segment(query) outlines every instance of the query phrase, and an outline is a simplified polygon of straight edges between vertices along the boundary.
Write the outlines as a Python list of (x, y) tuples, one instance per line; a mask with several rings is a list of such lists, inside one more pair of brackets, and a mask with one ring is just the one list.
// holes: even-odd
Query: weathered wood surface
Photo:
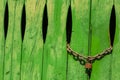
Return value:
[[(9, 0), (3, 3), (7, 5), (5, 6), (8, 6), (8, 9), (5, 10), (9, 10), (5, 13), (3, 14), (7, 17), (6, 18), (8, 17), (8, 23), (6, 21), (5, 24), (6, 25), (8, 24), (8, 28), (7, 35), (5, 42), (5, 54), (4, 58), (5, 56), (4, 63), (4, 75), (3, 73), (4, 79), (0, 79), (3, 80), (20, 80), (20, 70), (21, 54), (21, 31), (20, 26), (21, 28), (20, 24), (21, 26), (21, 17), (22, 9), (23, 1), (19, 1)], [(6, 9), (4, 8), (3, 8), (4, 10)], [(5, 15), (6, 14), (8, 15)]]
[(11, 62), (12, 60), (11, 66), (12, 64), (11, 70), (12, 68), (11, 72), (12, 70), (11, 75), (11, 80), (20, 80), (21, 66), (20, 68), (21, 64), (21, 45), (22, 41), (21, 36), (21, 21), (22, 17), (21, 19), (22, 15), (21, 17), (23, 4), (24, 3), (23, 0), (19, 1), (16, 1), (12, 0), (14, 1), (10, 0), (12, 1), (11, 5), (14, 3), (15, 4), (14, 9), (15, 7), (14, 12), (14, 25), (13, 32), (10, 33), (13, 33), (13, 46), (12, 57), (11, 55), (12, 59)]
[(27, 0), (26, 2), (25, 0), (26, 14), (26, 26), (24, 39), (22, 45), (22, 56), (21, 71), (21, 79), (24, 80), (41, 80), (42, 70), (42, 61), (43, 47), (42, 32), (42, 17), (44, 5), (45, 1), (43, 0), (37, 1), (31, 0)]
[(46, 39), (44, 46), (44, 51), (43, 51), (44, 56), (43, 63), (43, 71), (42, 80), (66, 80), (66, 68), (67, 60), (66, 43), (66, 21), (68, 5), (68, 1), (66, 0), (48, 0), (46, 4), (47, 4), (48, 20), (48, 27)]
[[(114, 0), (103, 0), (105, 1), (97, 0), (92, 0), (91, 13), (91, 24), (92, 34), (91, 32), (92, 37), (91, 40), (92, 38), (91, 42), (92, 40), (91, 45), (91, 55), (99, 54), (100, 53), (104, 50), (110, 47), (111, 43), (110, 45), (110, 30), (109, 32), (110, 24), (110, 18), (112, 9), (113, 1)], [(97, 61), (96, 60), (94, 64), (93, 62), (93, 67), (92, 71), (91, 80), (96, 80), (94, 79), (101, 80), (110, 80), (111, 73), (110, 68), (111, 70), (111, 55), (106, 55), (105, 57)]]
[(14, 32), (15, 18), (15, 1), (11, 0), (9, 0), (5, 2), (6, 4), (7, 6), (8, 4), (8, 15), (9, 19), (8, 17), (8, 23), (5, 24), (8, 24), (8, 29), (6, 38), (5, 43), (5, 52), (4, 67), (4, 80), (8, 80), (12, 79), (12, 65), (13, 67), (12, 62), (13, 50), (13, 46)]
[(111, 79), (112, 80), (119, 80), (120, 78), (120, 65), (119, 67), (120, 63), (120, 0), (115, 0), (115, 4), (116, 18), (116, 30), (114, 43), (113, 47), (114, 45), (112, 55), (111, 59), (112, 58), (111, 62), (112, 66), (111, 71), (111, 77), (110, 75)]
[(4, 12), (5, 8), (5, 4), (4, 0), (1, 0), (0, 5), (1, 5), (0, 10), (0, 18), (1, 16), (0, 21), (0, 80), (3, 80), (3, 76), (4, 66), (4, 44), (5, 40), (4, 35), (4, 14), (5, 10)]
[[(72, 33), (71, 40), (70, 44), (72, 49), (77, 52), (82, 53), (82, 55), (86, 55), (87, 57), (88, 53), (88, 46), (89, 40), (88, 42), (89, 30), (89, 21), (90, 5), (90, 0), (73, 0), (75, 1), (71, 1), (72, 17)], [(75, 61), (73, 58), (73, 57), (74, 56), (68, 55), (68, 61), (67, 78), (68, 80), (72, 80), (74, 77), (74, 80), (79, 80), (79, 79), (83, 80), (87, 80), (87, 76), (85, 72), (85, 69), (83, 65), (81, 65), (79, 61)]]
[[(98, 54), (110, 46), (110, 34), (109, 30), (110, 26), (110, 18), (112, 9), (114, 4), (116, 15), (116, 31), (112, 55), (108, 55), (101, 59), (93, 63), (93, 67), (91, 76), (90, 80), (120, 80), (119, 59), (120, 55), (119, 54), (120, 51), (119, 48), (120, 41), (119, 43), (120, 35), (119, 37), (120, 25), (120, 0), (70, 0), (55, 0), (1, 0), (0, 5), (1, 5), (0, 10), (0, 52), (0, 80), (89, 80), (85, 70), (84, 66), (79, 63), (80, 62), (74, 60), (73, 56), (67, 54), (66, 47), (66, 29), (67, 15), (70, 14), (67, 10), (71, 8), (72, 23), (71, 23), (72, 29), (72, 33), (71, 40), (70, 44), (72, 49), (77, 52), (81, 53), (86, 56)], [(43, 23), (45, 4), (47, 8), (47, 11), (48, 25), (44, 26), (42, 25)], [(8, 15), (8, 29), (6, 38), (5, 39), (4, 28), (6, 23), (4, 24), (5, 20), (4, 19), (4, 15), (6, 16)], [(47, 33), (45, 43), (43, 39), (42, 26), (45, 27), (47, 26)], [(22, 40), (21, 27), (23, 27), (26, 26), (24, 37), (23, 42)], [(5, 9), (7, 3), (9, 13), (5, 15)], [(25, 22), (26, 20), (26, 24), (25, 26)]]

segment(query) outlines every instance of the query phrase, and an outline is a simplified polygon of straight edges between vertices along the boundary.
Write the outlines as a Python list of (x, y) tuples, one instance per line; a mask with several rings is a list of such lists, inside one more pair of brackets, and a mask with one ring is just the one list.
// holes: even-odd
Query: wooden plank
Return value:
[[(72, 22), (73, 26), (72, 24), (72, 34), (71, 41), (70, 45), (71, 43), (71, 48), (75, 51), (85, 56), (89, 55), (88, 54), (88, 38), (89, 34), (88, 36), (89, 32), (89, 15), (90, 7), (89, 9), (90, 4), (90, 0), (73, 0), (75, 1), (71, 2), (72, 10), (72, 20), (73, 18)], [(87, 73), (86, 75), (85, 70), (84, 66), (79, 63), (79, 61), (75, 61), (73, 58), (73, 56), (69, 55), (68, 56), (68, 67), (67, 80), (72, 80), (74, 77), (74, 80), (87, 80)]]
[(42, 64), (42, 59), (43, 47), (42, 32), (42, 17), (44, 5), (44, 2), (45, 4), (44, 0), (37, 0), (39, 1), (35, 0), (37, 1), (32, 0), (28, 0), (25, 2), (26, 10), (26, 27), (25, 34), (22, 47), (22, 59), (21, 74), (21, 79), (24, 80), (41, 80)]
[[(91, 18), (91, 19), (92, 35), (91, 33), (92, 37), (91, 50), (91, 55), (99, 54), (100, 53), (104, 50), (110, 47), (110, 34), (109, 29), (110, 23), (111, 9), (112, 11), (113, 0), (92, 0)], [(110, 73), (111, 66), (110, 68), (111, 62), (111, 55), (108, 55), (103, 58), (99, 60), (94, 62), (93, 65), (92, 73), (91, 78), (91, 80), (96, 80), (94, 79), (101, 80), (111, 80), (110, 77), (110, 75), (111, 71)]]
[(5, 8), (4, 0), (1, 0), (0, 5), (1, 5), (0, 10), (0, 18), (1, 16), (0, 21), (0, 25), (1, 23), (0, 28), (0, 65), (1, 63), (0, 68), (0, 80), (3, 80), (3, 76), (4, 66), (4, 22), (3, 24), (4, 20), (4, 16)]
[(12, 57), (12, 61), (11, 66), (12, 64), (12, 71), (11, 75), (12, 73), (11, 78), (13, 80), (20, 80), (20, 71), (21, 57), (21, 41), (22, 43), (21, 34), (21, 16), (22, 18), (21, 14), (22, 14), (23, 0), (20, 1), (20, 0), (16, 1), (15, 0), (15, 5), (14, 18), (14, 22), (13, 37), (13, 50)]
[(43, 71), (42, 80), (66, 80), (66, 65), (67, 61), (66, 44), (66, 29), (65, 31), (66, 27), (66, 21), (68, 5), (68, 1), (66, 0), (46, 0), (49, 2), (47, 2), (48, 18), (48, 27), (46, 41), (44, 45), (44, 54)]
[(11, 79), (12, 71), (12, 67), (11, 63), (12, 65), (12, 60), (13, 46), (13, 39), (14, 27), (15, 13), (15, 2), (12, 0), (8, 0), (8, 11), (9, 9), (8, 13), (9, 11), (8, 16), (9, 14), (8, 18), (9, 16), (8, 20), (9, 18), (8, 29), (5, 45), (5, 56), (4, 65), (5, 63), (4, 68), (4, 80), (10, 80)]
[(114, 43), (113, 47), (112, 58), (112, 63), (111, 61), (112, 65), (112, 69), (111, 73), (112, 71), (111, 76), (111, 80), (119, 80), (120, 78), (120, 68), (119, 70), (120, 66), (119, 68), (120, 62), (120, 48), (119, 50), (120, 44), (120, 0), (115, 0), (115, 5), (116, 19), (116, 30)]

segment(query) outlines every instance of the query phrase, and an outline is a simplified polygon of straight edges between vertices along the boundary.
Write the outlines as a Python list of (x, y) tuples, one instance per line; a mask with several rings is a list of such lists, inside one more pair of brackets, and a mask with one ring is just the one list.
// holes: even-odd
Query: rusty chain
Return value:
[(81, 54), (74, 51), (70, 48), (70, 44), (67, 44), (67, 50), (72, 56), (73, 54), (73, 57), (77, 60), (78, 60), (83, 63), (83, 64), (88, 62), (91, 63), (92, 63), (96, 60), (98, 60), (102, 58), (106, 55), (110, 54), (112, 50), (112, 46), (111, 46), (102, 52), (94, 56), (88, 56), (88, 57), (81, 55)]

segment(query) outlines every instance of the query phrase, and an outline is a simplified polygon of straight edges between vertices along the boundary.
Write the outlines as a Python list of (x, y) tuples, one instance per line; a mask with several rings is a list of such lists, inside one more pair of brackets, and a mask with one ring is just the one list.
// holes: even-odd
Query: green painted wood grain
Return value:
[(66, 65), (67, 61), (66, 44), (66, 29), (65, 31), (66, 27), (66, 19), (67, 15), (68, 3), (70, 1), (64, 0), (48, 0), (47, 4), (48, 14), (48, 27), (46, 41), (44, 45), (44, 54), (43, 71), (42, 80), (66, 80)]
[(33, 0), (28, 0), (25, 2), (26, 8), (26, 27), (24, 39), (22, 47), (22, 59), (21, 74), (21, 80), (41, 80), (42, 59), (43, 47), (42, 32), (42, 17), (44, 4), (44, 0), (35, 1)]
[(1, 0), (0, 5), (1, 5), (0, 10), (0, 18), (1, 16), (0, 21), (0, 25), (1, 23), (0, 28), (0, 80), (3, 80), (3, 76), (4, 66), (4, 22), (3, 24), (4, 20), (4, 16), (3, 18), (4, 14), (5, 8), (4, 0)]
[[(91, 55), (99, 54), (101, 52), (106, 49), (110, 47), (110, 34), (109, 29), (110, 23), (111, 9), (112, 11), (113, 0), (92, 0), (91, 18), (92, 35), (91, 51)], [(111, 80), (110, 75), (111, 77), (111, 55), (108, 55), (98, 61), (95, 61), (95, 63), (93, 63), (93, 67), (92, 71), (91, 80)]]
[(15, 21), (14, 23), (15, 17), (15, 2), (12, 0), (8, 0), (8, 4), (9, 8), (8, 6), (9, 12), (9, 19), (8, 30), (6, 39), (5, 44), (5, 56), (4, 65), (5, 63), (4, 68), (4, 80), (10, 80), (11, 79), (12, 71), (12, 64), (11, 66), (12, 62), (13, 46), (13, 36)]
[[(21, 16), (23, 4), (23, 1), (8, 0), (9, 10), (9, 24), (7, 37), (6, 41), (4, 41), (3, 25), (3, 18), (0, 19), (0, 64), (1, 62), (0, 71), (0, 80), (3, 80), (3, 75), (4, 75), (4, 79), (5, 80), (20, 80), (20, 76), (22, 80), (41, 80), (41, 76), (43, 80), (66, 80), (66, 76), (68, 80), (87, 80), (87, 76), (85, 72), (85, 68), (78, 62), (74, 60), (72, 56), (68, 55), (68, 66), (66, 71), (66, 68), (67, 63), (66, 42), (66, 32), (65, 32), (67, 12), (69, 3), (69, 1), (65, 0), (48, 0), (47, 4), (48, 12), (48, 17), (49, 21), (46, 42), (43, 46), (42, 33), (42, 25), (43, 11), (45, 3), (45, 0), (40, 0), (36, 1), (32, 0), (28, 0), (25, 2), (26, 8), (26, 23), (27, 21), (24, 40), (22, 45), (21, 38), (20, 28), (21, 26)], [(73, 0), (71, 6), (72, 4), (72, 17), (73, 25), (72, 32), (71, 45), (72, 49), (87, 56), (88, 54), (88, 44), (90, 43), (89, 39), (88, 39), (90, 35), (92, 35), (91, 40), (92, 40), (91, 45), (91, 50), (90, 55), (94, 55), (99, 53), (110, 46), (109, 28), (110, 16), (113, 3), (113, 0)], [(119, 17), (120, 11), (120, 1), (116, 0), (115, 3), (116, 14), (117, 22), (114, 46), (112, 56), (110, 55), (105, 56), (104, 58), (100, 60), (95, 62), (93, 65), (93, 69), (91, 77), (91, 80), (119, 80), (120, 76), (119, 65), (119, 56), (120, 58), (119, 51), (119, 41), (120, 15)], [(3, 7), (0, 7), (0, 16), (4, 17), (4, 13), (5, 5), (6, 1), (2, 0), (1, 0), (0, 5)], [(91, 24), (90, 24), (89, 25), (90, 15), (89, 16), (90, 9), (90, 1), (92, 1), (91, 22)], [(21, 77), (20, 75), (20, 71), (21, 49), (22, 51), (22, 58), (21, 73)], [(42, 57), (44, 52), (43, 67), (43, 75), (42, 72)], [(91, 25), (92, 31), (92, 34), (89, 34), (89, 27)], [(4, 48), (5, 48), (5, 57), (4, 64), (3, 62), (4, 56)], [(5, 73), (3, 74), (3, 68)], [(5, 42), (5, 47), (4, 46), (4, 42)], [(4, 69), (3, 66), (5, 63), (4, 67)], [(44, 50), (43, 48), (44, 45)], [(112, 64), (112, 69), (111, 67)]]
[[(72, 20), (73, 18), (72, 23), (73, 21), (72, 25), (73, 23), (72, 28), (72, 34), (71, 41), (70, 45), (71, 43), (71, 48), (75, 51), (80, 53), (85, 56), (89, 55), (88, 54), (88, 38), (89, 34), (88, 36), (89, 32), (89, 17), (90, 7), (89, 9), (90, 4), (90, 0), (75, 0), (71, 2), (72, 10)], [(68, 69), (67, 76), (67, 80), (87, 80), (87, 73), (86, 75), (85, 70), (84, 66), (79, 63), (79, 61), (75, 61), (71, 55), (69, 55), (68, 58)]]
[(113, 47), (112, 58), (112, 63), (111, 61), (112, 65), (112, 69), (111, 67), (112, 71), (110, 72), (112, 72), (111, 76), (111, 80), (119, 80), (120, 78), (120, 65), (119, 67), (120, 63), (120, 1), (119, 0), (115, 0), (115, 4), (116, 18), (116, 30), (114, 43)]
[(21, 35), (21, 16), (22, 18), (21, 14), (22, 14), (23, 0), (20, 1), (20, 0), (16, 1), (14, 1), (15, 3), (15, 9), (14, 14), (15, 12), (14, 17), (14, 22), (13, 37), (13, 45), (12, 60), (12, 64), (11, 62), (12, 67), (11, 80), (20, 80), (20, 74), (21, 70), (20, 72), (21, 67), (20, 69), (21, 61), (21, 46), (22, 42)]

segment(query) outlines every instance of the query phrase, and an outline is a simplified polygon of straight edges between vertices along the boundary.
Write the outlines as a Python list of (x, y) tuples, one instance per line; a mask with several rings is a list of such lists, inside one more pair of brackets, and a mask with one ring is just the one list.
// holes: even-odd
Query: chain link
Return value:
[(95, 60), (98, 60), (111, 53), (112, 51), (112, 46), (109, 47), (111, 48), (108, 48), (102, 52), (94, 56), (88, 56), (88, 57), (81, 55), (81, 54), (74, 51), (70, 48), (70, 44), (67, 44), (67, 50), (72, 56), (73, 54), (73, 58), (74, 56), (76, 60), (87, 62), (93, 63)]

